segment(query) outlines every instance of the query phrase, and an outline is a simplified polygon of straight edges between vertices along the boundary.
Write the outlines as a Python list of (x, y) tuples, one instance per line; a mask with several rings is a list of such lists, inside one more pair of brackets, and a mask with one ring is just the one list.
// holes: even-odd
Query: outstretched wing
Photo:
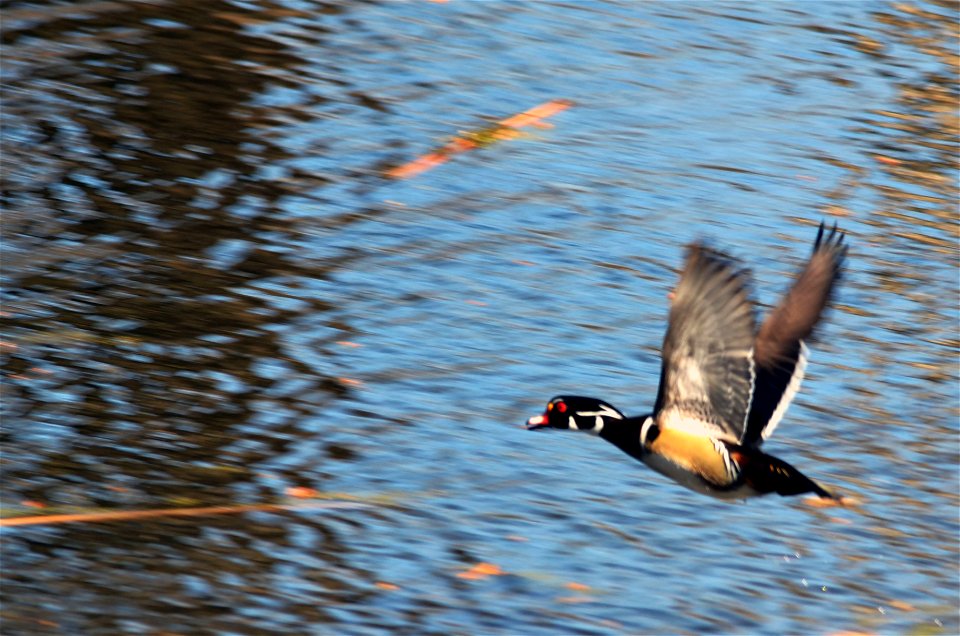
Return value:
[(807, 351), (803, 341), (810, 336), (832, 294), (835, 284), (840, 276), (842, 264), (848, 248), (843, 244), (844, 234), (838, 231), (836, 224), (825, 234), (825, 226), (821, 223), (810, 259), (790, 290), (762, 324), (754, 345), (754, 359), (756, 367), (755, 393), (741, 445), (759, 445), (774, 431), (799, 388), (806, 367)]
[(747, 291), (746, 273), (736, 268), (729, 257), (698, 244), (690, 247), (674, 298), (662, 353), (661, 381), (655, 411), (658, 424), (663, 428), (673, 428), (737, 443), (743, 435), (752, 395), (754, 378), (752, 350), (755, 331), (753, 309)]

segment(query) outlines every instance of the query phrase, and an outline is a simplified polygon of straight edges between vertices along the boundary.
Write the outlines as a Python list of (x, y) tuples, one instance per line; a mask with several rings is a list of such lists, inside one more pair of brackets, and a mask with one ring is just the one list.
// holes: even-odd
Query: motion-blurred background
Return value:
[[(83, 2), (3, 2), (3, 515), (285, 503), (295, 494), (353, 502), (354, 507), (2, 528), (4, 634), (314, 634), (958, 633), (958, 414), (957, 15), (953, 2), (653, 2), (92, 0)], [(598, 395), (637, 415), (654, 403), (668, 302), (685, 243), (704, 237), (742, 258), (754, 270), (756, 298), (771, 304), (806, 258), (821, 219), (839, 222), (852, 246), (845, 278), (813, 349), (804, 389), (768, 449), (819, 481), (863, 502), (859, 508), (823, 510), (776, 497), (732, 505), (691, 494), (589, 436), (529, 433), (519, 426), (557, 392)], [(556, 98), (575, 104), (511, 139), (477, 147), (403, 181), (383, 173), (471, 132)]]

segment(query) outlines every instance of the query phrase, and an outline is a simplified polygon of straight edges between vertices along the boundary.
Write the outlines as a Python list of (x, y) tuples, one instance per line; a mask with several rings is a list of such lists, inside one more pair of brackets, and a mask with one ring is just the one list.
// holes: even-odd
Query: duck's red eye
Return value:
[(562, 402), (558, 402), (557, 404), (557, 408), (560, 413), (564, 413), (567, 409), (567, 405), (566, 404)]

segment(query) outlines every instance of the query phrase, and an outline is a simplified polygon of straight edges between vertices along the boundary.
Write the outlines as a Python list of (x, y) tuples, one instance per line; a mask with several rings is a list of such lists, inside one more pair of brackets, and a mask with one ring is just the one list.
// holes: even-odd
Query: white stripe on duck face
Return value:
[[(616, 419), (622, 419), (622, 415), (607, 405), (601, 405), (600, 410), (594, 411), (580, 411), (569, 417), (569, 428), (573, 430), (583, 430), (598, 436), (605, 424), (604, 417), (610, 417)], [(594, 424), (591, 428), (581, 428), (576, 421), (576, 417), (585, 417), (583, 418), (595, 417)]]

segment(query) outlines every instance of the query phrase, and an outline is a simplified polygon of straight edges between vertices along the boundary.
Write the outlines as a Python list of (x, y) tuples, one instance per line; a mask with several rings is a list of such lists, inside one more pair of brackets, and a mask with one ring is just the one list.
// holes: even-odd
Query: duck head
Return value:
[(624, 415), (610, 404), (594, 398), (577, 396), (557, 396), (550, 400), (543, 414), (532, 417), (527, 421), (526, 426), (528, 430), (544, 428), (567, 429), (584, 431), (599, 435), (607, 423), (613, 420), (624, 420)]

